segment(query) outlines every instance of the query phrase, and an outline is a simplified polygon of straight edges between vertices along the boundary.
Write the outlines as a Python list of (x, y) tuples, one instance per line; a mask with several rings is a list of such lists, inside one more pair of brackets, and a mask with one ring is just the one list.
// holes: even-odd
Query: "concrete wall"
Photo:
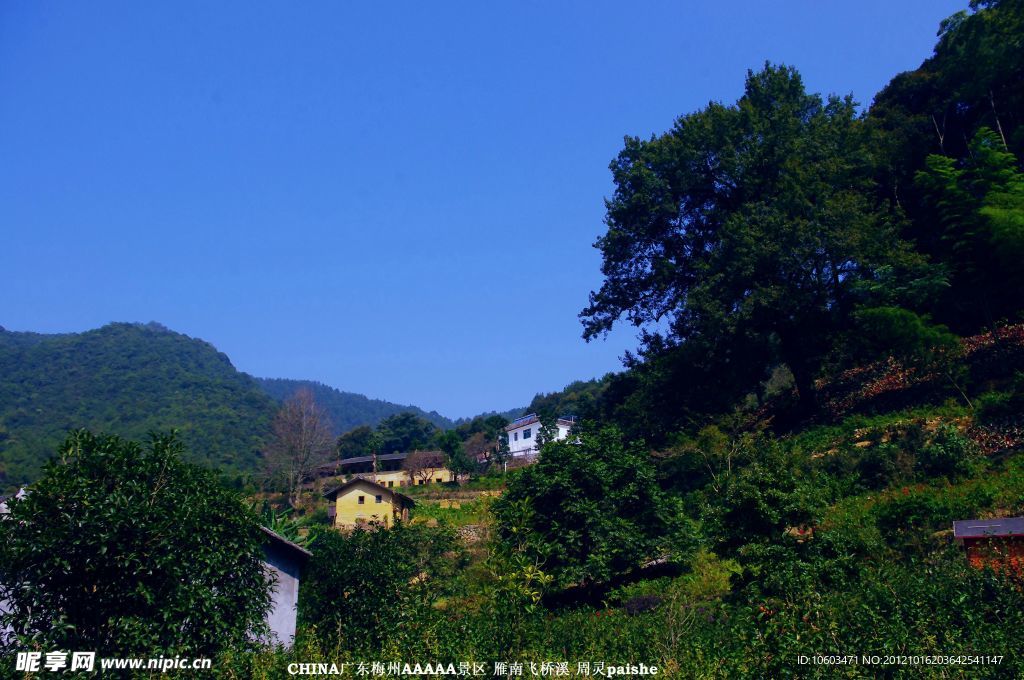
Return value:
[[(535, 422), (530, 424), (518, 427), (508, 432), (508, 439), (509, 449), (512, 456), (517, 457), (529, 455), (536, 453), (536, 439), (541, 426), (541, 422)], [(528, 432), (530, 437), (525, 437)]]
[(267, 615), (267, 622), (270, 628), (272, 638), (270, 642), (283, 644), (289, 647), (293, 644), (296, 628), (297, 605), (299, 589), (301, 564), (295, 557), (277, 544), (269, 543), (264, 545), (264, 566), (266, 573), (272, 577), (275, 583), (272, 594), (272, 606)]

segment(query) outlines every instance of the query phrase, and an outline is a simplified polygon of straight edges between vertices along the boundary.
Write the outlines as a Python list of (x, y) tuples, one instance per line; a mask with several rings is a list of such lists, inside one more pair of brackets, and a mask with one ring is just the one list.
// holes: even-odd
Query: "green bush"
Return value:
[(882, 489), (895, 484), (909, 483), (912, 479), (915, 462), (914, 455), (907, 451), (905, 447), (892, 443), (884, 443), (873, 446), (865, 447), (856, 459), (855, 469), (859, 479), (866, 489)]
[(728, 478), (721, 493), (707, 495), (703, 515), (706, 529), (716, 549), (729, 556), (738, 554), (741, 547), (751, 543), (769, 543), (779, 541), (788, 528), (816, 525), (831, 496), (833, 480), (815, 471), (806, 469), (797, 458), (775, 446), (764, 446), (754, 462)]
[(1010, 418), (1019, 417), (1024, 414), (1024, 372), (1016, 372), (1010, 390), (1003, 392), (988, 392), (975, 400), (975, 410), (979, 422), (988, 424)]
[(11, 613), (3, 618), (23, 641), (30, 639), (48, 648), (90, 650), (116, 657), (131, 654), (209, 656), (234, 645), (244, 645), (251, 633), (260, 632), (269, 602), (269, 585), (263, 571), (261, 546), (264, 539), (254, 513), (233, 493), (223, 488), (213, 474), (181, 461), (183, 446), (174, 435), (153, 435), (146, 445), (79, 430), (71, 435), (25, 499), (11, 503), (11, 513), (0, 521), (0, 600), (7, 599)]
[(492, 506), (500, 538), (512, 552), (521, 552), (535, 560), (564, 587), (582, 581), (605, 581), (613, 575), (640, 566), (644, 561), (677, 551), (681, 553), (691, 549), (686, 543), (689, 528), (682, 519), (678, 502), (659, 488), (651, 460), (640, 442), (625, 442), (618, 429), (606, 428), (596, 432), (581, 432), (566, 440), (549, 442), (543, 446), (539, 459), (510, 483), (508, 489)]
[(388, 644), (422, 642), (424, 627), (432, 625), (434, 618), (432, 605), (446, 592), (460, 562), (454, 532), (443, 527), (435, 528), (398, 523), (391, 530), (380, 527), (358, 528), (346, 534), (332, 529), (314, 528), (309, 546), (313, 556), (306, 568), (300, 594), (299, 615), (302, 626), (315, 627), (324, 646), (364, 652), (379, 650)]
[(946, 425), (939, 428), (934, 437), (917, 455), (916, 468), (924, 477), (944, 477), (951, 480), (967, 477), (974, 473), (980, 462), (980, 453), (976, 444), (962, 434), (954, 427)]

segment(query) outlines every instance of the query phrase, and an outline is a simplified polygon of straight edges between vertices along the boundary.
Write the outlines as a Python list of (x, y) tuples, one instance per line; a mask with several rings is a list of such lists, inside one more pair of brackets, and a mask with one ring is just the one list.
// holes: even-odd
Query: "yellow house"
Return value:
[(366, 479), (354, 478), (323, 495), (329, 501), (328, 514), (333, 526), (339, 528), (348, 528), (371, 523), (379, 523), (386, 527), (391, 527), (396, 519), (407, 521), (409, 517), (409, 511), (414, 504), (413, 500), (407, 496), (380, 484)]

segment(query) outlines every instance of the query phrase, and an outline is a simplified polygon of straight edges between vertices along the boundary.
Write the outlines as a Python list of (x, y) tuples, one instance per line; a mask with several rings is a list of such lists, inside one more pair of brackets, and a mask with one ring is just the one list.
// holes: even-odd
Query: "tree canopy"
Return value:
[(378, 432), (381, 437), (381, 453), (405, 452), (429, 447), (433, 442), (435, 437), (439, 430), (436, 425), (412, 413), (399, 413), (384, 419), (378, 427)]
[(914, 257), (897, 236), (891, 217), (871, 200), (871, 157), (852, 99), (808, 94), (794, 68), (770, 66), (748, 74), (744, 96), (733, 106), (714, 105), (679, 118), (670, 132), (647, 141), (631, 137), (611, 167), (617, 191), (608, 203), (608, 232), (596, 242), (603, 255), (604, 283), (581, 315), (588, 340), (610, 329), (621, 316), (644, 329), (646, 348), (690, 341), (704, 346), (710, 363), (744, 365), (748, 383), (761, 378), (772, 361), (784, 361), (792, 370), (802, 401), (813, 399), (813, 379), (856, 302), (857, 283), (876, 277), (880, 268)]
[(174, 435), (154, 435), (144, 444), (78, 430), (71, 434), (25, 499), (12, 502), (9, 515), (0, 516), (0, 600), (6, 600), (10, 614), (2, 617), (23, 641), (31, 639), (53, 649), (93, 650), (110, 655), (137, 654), (207, 656), (242, 643), (261, 630), (269, 601), (269, 584), (263, 571), (261, 547), (263, 539), (256, 517), (239, 497), (223, 488), (214, 474), (181, 461), (183, 446)]
[(493, 507), (500, 537), (510, 548), (535, 561), (562, 586), (584, 581), (601, 581), (674, 550), (683, 528), (679, 507), (658, 487), (653, 465), (641, 441), (625, 442), (620, 432), (613, 427), (594, 432), (582, 432), (570, 439), (548, 442), (542, 448), (537, 462), (520, 473)]

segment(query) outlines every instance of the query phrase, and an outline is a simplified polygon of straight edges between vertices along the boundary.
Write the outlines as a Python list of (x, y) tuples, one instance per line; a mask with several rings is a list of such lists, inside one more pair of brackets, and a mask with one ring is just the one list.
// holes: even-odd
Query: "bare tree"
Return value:
[(427, 484), (433, 475), (434, 471), (440, 468), (444, 467), (444, 454), (439, 451), (421, 451), (417, 450), (410, 453), (406, 458), (402, 466), (409, 476), (412, 483), (419, 479), (423, 484)]
[(286, 483), (289, 503), (294, 507), (298, 504), (303, 483), (317, 465), (328, 461), (333, 454), (334, 442), (333, 430), (329, 417), (324, 409), (317, 404), (310, 390), (303, 388), (286, 400), (274, 418), (270, 441), (264, 453), (267, 470), (270, 475), (282, 477)]
[(463, 445), (466, 454), (470, 459), (479, 463), (485, 462), (490, 456), (494, 448), (494, 443), (488, 439), (486, 433), (481, 431), (475, 433), (466, 440)]

